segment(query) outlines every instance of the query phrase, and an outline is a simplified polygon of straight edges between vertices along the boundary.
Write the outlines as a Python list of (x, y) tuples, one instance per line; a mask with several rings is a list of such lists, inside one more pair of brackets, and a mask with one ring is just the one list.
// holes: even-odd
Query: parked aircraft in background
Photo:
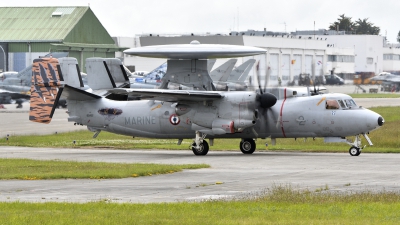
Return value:
[[(323, 137), (326, 142), (344, 142), (350, 145), (349, 153), (354, 156), (360, 155), (362, 148), (360, 135), (364, 136), (371, 146), (372, 143), (366, 134), (383, 125), (385, 120), (378, 114), (358, 106), (350, 96), (342, 94), (327, 94), (297, 98), (297, 92), (287, 88), (277, 88), (273, 95), (260, 86), (258, 91), (231, 92), (209, 91), (211, 84), (208, 73), (206, 59), (220, 57), (239, 57), (265, 53), (264, 49), (252, 47), (221, 45), (201, 45), (197, 41), (189, 45), (146, 47), (126, 50), (125, 53), (141, 56), (163, 57), (168, 58), (168, 70), (163, 79), (167, 78), (166, 82), (186, 83), (194, 79), (200, 87), (205, 87), (207, 91), (179, 90), (115, 88), (118, 82), (122, 86), (130, 81), (120, 74), (111, 76), (103, 73), (95, 77), (88, 73), (88, 79), (92, 92), (83, 91), (77, 84), (81, 83), (78, 76), (71, 73), (68, 67), (74, 64), (63, 65), (64, 60), (60, 59), (61, 68), (56, 60), (38, 59), (34, 61), (32, 80), (38, 80), (32, 86), (30, 121), (45, 123), (50, 123), (54, 111), (54, 107), (61, 95), (68, 99), (68, 122), (73, 122), (77, 125), (86, 125), (96, 138), (102, 130), (130, 136), (178, 139), (178, 145), (186, 138), (195, 138), (190, 147), (195, 155), (206, 155), (210, 146), (204, 138), (208, 137), (212, 147), (215, 138), (240, 138), (239, 148), (245, 154), (251, 154), (256, 150), (255, 138), (271, 138), (274, 143), (277, 138)], [(115, 95), (132, 95), (143, 99), (134, 101), (117, 101), (109, 99), (109, 95), (104, 90)], [(58, 69), (56, 80), (52, 75), (51, 67)], [(344, 137), (356, 135), (354, 143)], [(45, 75), (42, 70), (38, 70), (39, 66), (45, 68)], [(166, 87), (165, 79), (160, 87)], [(46, 75), (49, 81), (41, 79)], [(46, 89), (50, 86), (51, 90)]]
[(226, 85), (225, 90), (234, 91), (243, 91), (247, 90), (248, 86), (245, 82), (247, 78), (249, 73), (253, 67), (254, 64), (256, 60), (252, 59), (247, 60), (247, 61), (240, 65), (231, 72), (229, 78), (226, 80), (221, 80), (217, 83), (221, 86)]
[(0, 73), (0, 89), (18, 93), (25, 93), (29, 92), (31, 83), (30, 84), (32, 66), (30, 66), (18, 73), (19, 72), (6, 72)]
[[(148, 71), (136, 71), (132, 73), (131, 72), (132, 76), (142, 77), (148, 74), (150, 72)], [(129, 76), (129, 78), (134, 78), (130, 76)]]
[[(232, 90), (241, 91), (246, 90), (247, 87), (244, 81), (247, 77), (255, 61), (254, 59), (251, 59), (234, 69), (237, 59), (231, 59), (222, 64), (216, 68), (212, 70), (212, 68), (216, 61), (215, 59), (209, 59), (207, 67), (214, 86), (215, 90), (222, 91)], [(163, 63), (163, 64), (144, 76), (143, 78), (130, 79), (131, 81), (131, 88), (158, 88), (161, 83), (163, 78), (167, 71), (167, 63)], [(168, 85), (168, 89), (174, 89), (187, 90), (192, 89), (188, 83), (187, 86), (176, 83), (170, 82)]]
[(384, 72), (383, 72), (378, 75), (371, 78), (370, 79), (370, 80), (377, 81), (384, 81), (391, 82), (400, 83), (400, 75), (395, 75), (390, 73)]
[(383, 72), (378, 75), (371, 78), (369, 79), (372, 81), (382, 81), (381, 86), (381, 91), (397, 92), (400, 91), (400, 75), (395, 75), (390, 73), (384, 72)]
[[(161, 83), (161, 79), (163, 78), (167, 71), (167, 62), (165, 62), (150, 72), (145, 75), (145, 76), (133, 79), (130, 79), (131, 83), (130, 87), (133, 88), (159, 88), (159, 87)], [(187, 87), (183, 87), (179, 84), (170, 83), (168, 87), (171, 89), (190, 89)], [(211, 59), (207, 61), (207, 67), (209, 71), (211, 70), (214, 65), (216, 61), (215, 59)]]

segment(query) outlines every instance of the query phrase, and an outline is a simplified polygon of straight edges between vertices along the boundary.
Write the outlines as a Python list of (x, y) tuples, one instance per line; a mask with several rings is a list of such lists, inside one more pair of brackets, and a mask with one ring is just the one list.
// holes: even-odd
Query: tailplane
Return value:
[(33, 61), (31, 84), (30, 110), (29, 119), (34, 122), (45, 123), (50, 123), (56, 107), (60, 98), (62, 91), (61, 82), (63, 79), (58, 61), (56, 58), (40, 58)]

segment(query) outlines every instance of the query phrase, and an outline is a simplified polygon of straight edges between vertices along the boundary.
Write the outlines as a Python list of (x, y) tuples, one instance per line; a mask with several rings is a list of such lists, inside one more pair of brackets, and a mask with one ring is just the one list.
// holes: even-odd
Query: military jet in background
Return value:
[(247, 90), (248, 86), (245, 82), (251, 69), (252, 69), (254, 64), (256, 60), (254, 59), (250, 59), (245, 62), (232, 70), (230, 73), (229, 77), (222, 77), (220, 80), (216, 81), (214, 80), (215, 85), (217, 90), (222, 91), (220, 90), (239, 91), (243, 91)]
[(370, 80), (375, 81), (382, 81), (381, 86), (381, 90), (384, 91), (396, 92), (400, 91), (400, 75), (395, 75), (387, 72), (383, 72), (378, 75), (371, 78), (370, 79)]
[(390, 73), (384, 72), (381, 73), (371, 78), (370, 79), (370, 80), (377, 81), (382, 81), (393, 82), (400, 83), (400, 75), (395, 75)]
[[(234, 69), (237, 59), (231, 59), (222, 64), (216, 68), (212, 70), (212, 68), (216, 61), (215, 59), (209, 59), (207, 66), (210, 76), (213, 81), (213, 84), (216, 90), (221, 91), (225, 91), (229, 90), (238, 91), (246, 90), (247, 87), (244, 81), (247, 77), (255, 61), (254, 59), (251, 59)], [(131, 81), (131, 88), (157, 88), (161, 85), (162, 79), (167, 72), (167, 61), (143, 77), (134, 79), (130, 79)], [(183, 85), (184, 84), (170, 82), (167, 87), (169, 89), (173, 89), (188, 90), (193, 89), (190, 83), (186, 83), (187, 86)]]
[[(78, 125), (86, 125), (96, 138), (101, 131), (106, 131), (130, 136), (177, 139), (179, 145), (183, 139), (195, 138), (190, 147), (195, 155), (207, 155), (210, 146), (204, 138), (208, 137), (211, 147), (215, 138), (240, 138), (239, 148), (245, 154), (251, 154), (256, 150), (255, 138), (271, 138), (274, 143), (277, 138), (310, 138), (322, 137), (327, 142), (342, 142), (352, 145), (348, 152), (353, 156), (359, 155), (362, 149), (361, 134), (372, 145), (367, 135), (371, 131), (378, 128), (384, 124), (384, 120), (379, 114), (358, 106), (350, 96), (342, 94), (328, 94), (303, 97), (296, 97), (297, 93), (289, 88), (276, 88), (274, 94), (268, 93), (261, 87), (256, 91), (231, 92), (211, 91), (117, 88), (117, 82), (121, 87), (130, 82), (125, 76), (103, 73), (99, 73), (94, 77), (88, 72), (88, 83), (92, 90), (91, 92), (80, 90), (79, 77), (74, 71), (67, 68), (76, 66), (65, 61), (77, 60), (72, 58), (60, 59), (61, 67), (57, 66), (58, 62), (45, 59), (34, 60), (34, 65), (51, 63), (56, 67), (60, 82), (52, 81), (51, 71), (47, 71), (45, 75), (51, 80), (44, 83), (42, 71), (33, 70), (32, 81), (36, 77), (37, 82), (32, 82), (30, 120), (35, 122), (49, 123), (54, 113), (54, 106), (62, 95), (68, 102), (68, 121)], [(252, 47), (221, 45), (201, 45), (197, 41), (189, 45), (147, 47), (125, 50), (126, 54), (169, 58), (168, 63), (168, 72), (164, 77), (167, 81), (190, 82), (192, 77), (200, 87), (210, 88), (212, 81), (209, 77), (206, 59), (221, 57), (239, 57), (266, 53), (264, 49)], [(119, 101), (108, 98), (114, 95), (130, 95), (140, 97), (141, 100), (131, 101)], [(50, 100), (45, 102), (34, 90), (34, 85), (39, 86), (45, 98)], [(344, 138), (353, 135), (357, 138), (353, 142)], [(49, 91), (45, 88), (49, 86), (53, 88)], [(57, 97), (53, 100), (51, 93)]]

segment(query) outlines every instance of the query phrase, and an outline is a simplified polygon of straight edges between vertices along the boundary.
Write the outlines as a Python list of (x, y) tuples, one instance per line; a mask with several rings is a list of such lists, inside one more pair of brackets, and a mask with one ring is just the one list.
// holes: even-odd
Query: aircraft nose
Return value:
[(383, 117), (380, 116), (378, 119), (378, 125), (381, 126), (384, 124), (384, 120)]

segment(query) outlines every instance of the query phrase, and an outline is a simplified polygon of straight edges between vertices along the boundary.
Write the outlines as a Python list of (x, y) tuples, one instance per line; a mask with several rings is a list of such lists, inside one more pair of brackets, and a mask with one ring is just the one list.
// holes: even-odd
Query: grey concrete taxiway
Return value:
[(357, 157), (352, 157), (348, 154), (320, 153), (268, 152), (256, 152), (252, 155), (244, 155), (240, 152), (220, 151), (212, 151), (206, 156), (195, 156), (189, 151), (100, 150), (80, 149), (45, 149), (10, 147), (0, 147), (0, 158), (16, 158), (49, 159), (83, 161), (121, 162), (130, 163), (136, 162), (145, 163), (181, 164), (203, 163), (209, 164), (211, 168), (191, 170), (170, 174), (134, 178), (114, 179), (74, 179), (52, 180), (0, 180), (0, 201), (59, 202), (79, 202), (100, 201), (145, 203), (156, 202), (193, 201), (223, 198), (239, 197), (257, 194), (276, 185), (289, 185), (297, 189), (308, 189), (312, 191), (326, 188), (330, 191), (400, 191), (399, 163), (400, 159), (400, 154), (362, 154)]

